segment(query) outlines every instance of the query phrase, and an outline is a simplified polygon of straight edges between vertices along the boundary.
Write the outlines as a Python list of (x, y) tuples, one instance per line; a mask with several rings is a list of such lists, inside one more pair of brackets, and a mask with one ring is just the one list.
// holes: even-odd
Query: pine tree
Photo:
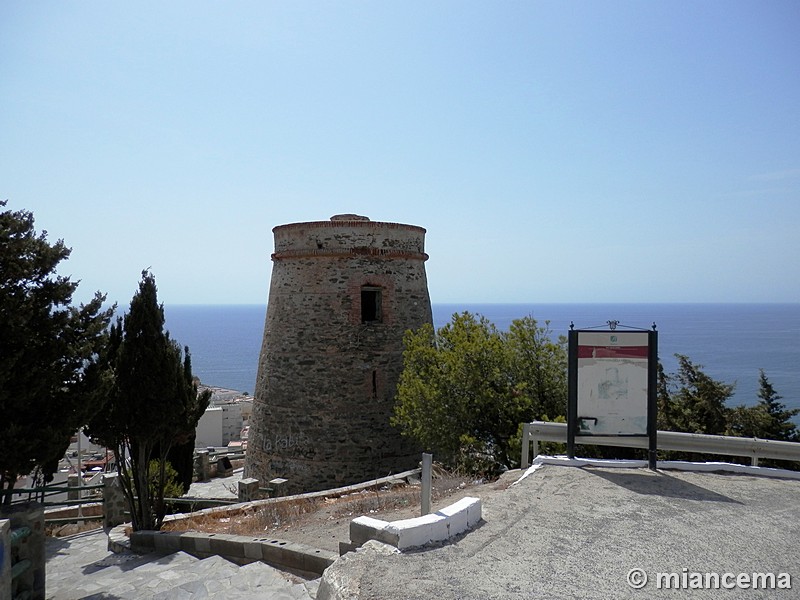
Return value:
[(525, 417), (528, 421), (548, 417), (554, 418), (567, 415), (567, 366), (566, 337), (561, 335), (554, 342), (549, 320), (541, 327), (533, 317), (528, 316), (520, 319), (515, 319), (502, 337), (510, 355), (510, 375), (516, 383), (517, 392), (526, 395)]
[(670, 393), (670, 376), (666, 373), (660, 360), (657, 362), (657, 415), (658, 429), (666, 431), (679, 431), (677, 409)]
[(727, 400), (733, 395), (734, 386), (714, 380), (702, 371), (702, 365), (695, 365), (687, 356), (676, 354), (679, 365), (678, 373), (674, 376), (679, 385), (678, 389), (670, 395), (672, 403), (669, 409), (675, 430), (692, 433), (701, 433), (715, 435), (721, 435), (726, 433), (729, 409), (726, 405)]
[(800, 435), (795, 424), (791, 420), (800, 413), (800, 409), (787, 409), (785, 404), (781, 403), (782, 396), (778, 394), (762, 369), (760, 369), (759, 381), (760, 385), (758, 394), (760, 407), (765, 411), (769, 418), (767, 426), (763, 432), (762, 438), (787, 441), (800, 441)]
[(104, 296), (98, 292), (88, 304), (72, 307), (72, 296), (79, 284), (55, 273), (58, 265), (69, 257), (71, 251), (61, 239), (51, 246), (46, 233), (36, 234), (33, 214), (27, 211), (6, 211), (0, 212), (0, 493), (3, 505), (11, 502), (10, 490), (20, 475), (26, 475), (38, 467), (48, 477), (56, 468), (76, 431), (85, 424), (94, 409), (89, 391), (95, 384), (93, 367), (114, 308), (103, 309)]
[(800, 434), (795, 423), (791, 420), (800, 413), (800, 409), (787, 409), (785, 405), (780, 402), (782, 398), (768, 379), (763, 369), (761, 368), (759, 378), (758, 404), (751, 406), (739, 406), (735, 408), (730, 420), (729, 429), (731, 434), (741, 436), (783, 441), (800, 442)]
[(406, 435), (413, 438), (445, 464), (473, 472), (490, 474), (517, 462), (519, 455), (519, 424), (544, 416), (544, 411), (550, 411), (549, 417), (555, 418), (566, 413), (566, 378), (567, 358), (563, 340), (552, 342), (548, 327), (539, 327), (533, 318), (515, 319), (508, 332), (501, 332), (484, 317), (466, 312), (453, 315), (450, 323), (435, 331), (431, 325), (425, 325), (415, 332), (407, 332), (405, 339), (404, 368), (399, 381), (393, 422)]

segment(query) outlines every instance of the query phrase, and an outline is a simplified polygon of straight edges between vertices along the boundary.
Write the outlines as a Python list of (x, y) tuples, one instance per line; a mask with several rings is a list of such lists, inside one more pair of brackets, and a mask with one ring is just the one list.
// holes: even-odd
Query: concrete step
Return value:
[(155, 600), (170, 600), (219, 599), (229, 600), (266, 597), (278, 600), (310, 600), (312, 597), (306, 585), (289, 582), (282, 574), (264, 563), (254, 563), (240, 567), (216, 555), (202, 560), (181, 552), (175, 554), (164, 556), (147, 555), (120, 565), (110, 565), (104, 569), (82, 579), (74, 591), (80, 600), (99, 600), (111, 597), (121, 599), (151, 598)]
[[(161, 557), (152, 562), (137, 567), (125, 574), (124, 590), (120, 585), (109, 589), (109, 593), (119, 595), (132, 592), (129, 588), (132, 584), (135, 590), (139, 596), (153, 598), (164, 592), (177, 588), (181, 585), (207, 577), (216, 577), (218, 569), (212, 568), (210, 564), (203, 567), (199, 566), (200, 560), (184, 553), (177, 553)], [(218, 561), (226, 562), (218, 556)]]
[(141, 592), (140, 598), (149, 595), (148, 590), (154, 586), (179, 577), (183, 568), (199, 562), (196, 558), (186, 555), (164, 555), (151, 554), (139, 556), (135, 555), (111, 555), (84, 567), (81, 572), (83, 576), (77, 579), (66, 594), (71, 598), (84, 598), (103, 597), (102, 594), (109, 594), (104, 597), (132, 597), (137, 592)]
[(106, 548), (107, 538), (101, 531), (62, 539), (49, 539), (47, 543), (47, 600), (125, 600), (157, 598), (162, 599), (182, 598), (220, 600), (271, 598), (279, 600), (308, 600), (316, 596), (317, 582), (293, 583), (277, 570), (263, 563), (254, 563), (244, 566), (238, 566), (218, 556), (214, 556), (201, 560), (182, 552), (167, 555), (157, 554), (138, 555), (109, 553)]
[(262, 563), (254, 563), (240, 567), (219, 557), (210, 557), (191, 565), (179, 569), (181, 577), (187, 576), (188, 580), (179, 582), (176, 577), (172, 582), (176, 584), (162, 590), (159, 586), (159, 591), (153, 595), (153, 599), (160, 600), (207, 598), (218, 598), (228, 600), (238, 598), (270, 598), (292, 600), (307, 600), (312, 598), (304, 584), (293, 584), (277, 571), (271, 567)]

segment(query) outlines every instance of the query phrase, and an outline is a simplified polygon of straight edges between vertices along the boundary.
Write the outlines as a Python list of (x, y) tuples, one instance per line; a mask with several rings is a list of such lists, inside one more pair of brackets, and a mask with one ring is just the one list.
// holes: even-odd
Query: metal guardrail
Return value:
[[(752, 438), (685, 433), (658, 430), (657, 435), (657, 449), (668, 451), (680, 451), (731, 456), (750, 457), (752, 466), (757, 466), (760, 458), (793, 461), (800, 461), (800, 443)], [(530, 464), (530, 445), (533, 444), (533, 456), (538, 455), (538, 441), (567, 443), (567, 424), (539, 421), (523, 424), (521, 467), (526, 469)], [(639, 448), (648, 448), (649, 442), (648, 437), (620, 436), (616, 437), (596, 436), (576, 436), (575, 440), (576, 444)]]
[(229, 453), (223, 452), (217, 452), (213, 454), (209, 453), (209, 462), (213, 463), (217, 461), (222, 458), (227, 458), (230, 460), (241, 460), (246, 458), (246, 454), (241, 452), (233, 452)]
[[(63, 493), (82, 493), (86, 491), (99, 490), (103, 489), (103, 484), (92, 484), (88, 485), (74, 486), (55, 485), (45, 486), (34, 488), (15, 488), (11, 490), (11, 495), (21, 496), (26, 494), (30, 497), (40, 497), (44, 500), (39, 503), (46, 507), (78, 505), (97, 502), (102, 502), (102, 496), (97, 496), (74, 499), (68, 499), (49, 502), (43, 499)], [(17, 500), (13, 500), (12, 504), (29, 501), (22, 499)]]
[(86, 491), (84, 490), (102, 489), (105, 484), (89, 484), (91, 485), (69, 486), (56, 485), (54, 486), (45, 486), (34, 488), (14, 488), (11, 493), (18, 493), (22, 494), (27, 493), (31, 494), (45, 492), (45, 493), (72, 492), (81, 490)]
[(164, 503), (169, 504), (178, 505), (182, 504), (187, 505), (202, 505), (207, 507), (224, 506), (231, 505), (239, 503), (239, 500), (229, 499), (202, 498), (198, 497), (183, 497), (179, 498), (164, 498)]
[[(66, 499), (49, 502), (45, 501), (37, 503), (44, 507), (79, 508), (78, 514), (68, 517), (45, 517), (45, 524), (52, 525), (99, 520), (104, 518), (104, 514), (94, 515), (82, 515), (80, 509), (83, 505), (102, 504), (104, 500), (102, 495), (73, 499)], [(10, 491), (14, 495), (21, 496), (25, 495), (44, 498), (52, 497), (57, 494), (66, 493), (81, 494), (85, 491), (102, 490), (105, 484), (90, 484), (79, 486), (49, 485), (36, 488), (15, 488)], [(28, 500), (21, 499), (11, 502), (15, 504), (24, 502)]]
[(49, 525), (66, 524), (79, 522), (94, 521), (102, 521), (104, 517), (103, 513), (98, 515), (82, 516), (65, 517), (57, 518), (46, 518), (45, 523)]

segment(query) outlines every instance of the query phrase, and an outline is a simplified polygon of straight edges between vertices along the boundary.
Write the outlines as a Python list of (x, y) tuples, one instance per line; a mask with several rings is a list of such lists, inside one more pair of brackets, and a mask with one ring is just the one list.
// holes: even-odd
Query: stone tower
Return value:
[(374, 221), (355, 215), (337, 215), (326, 221), (288, 224), (274, 227), (275, 248), (267, 314), (258, 370), (245, 473), (265, 483), (275, 477), (287, 478), (290, 492), (313, 491), (354, 483), (415, 467), (419, 460), (418, 449), (390, 425), (398, 379), (402, 370), (403, 332), (433, 321), (425, 271), (424, 228), (410, 225)]

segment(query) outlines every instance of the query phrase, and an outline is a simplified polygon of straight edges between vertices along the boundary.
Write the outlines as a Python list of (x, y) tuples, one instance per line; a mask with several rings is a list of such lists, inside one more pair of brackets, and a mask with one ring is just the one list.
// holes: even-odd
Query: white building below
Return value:
[(252, 411), (252, 398), (232, 391), (219, 388), (207, 388), (212, 390), (212, 397), (209, 406), (198, 423), (195, 444), (195, 448), (217, 447), (226, 446), (233, 442), (242, 442), (242, 430), (248, 426)]

